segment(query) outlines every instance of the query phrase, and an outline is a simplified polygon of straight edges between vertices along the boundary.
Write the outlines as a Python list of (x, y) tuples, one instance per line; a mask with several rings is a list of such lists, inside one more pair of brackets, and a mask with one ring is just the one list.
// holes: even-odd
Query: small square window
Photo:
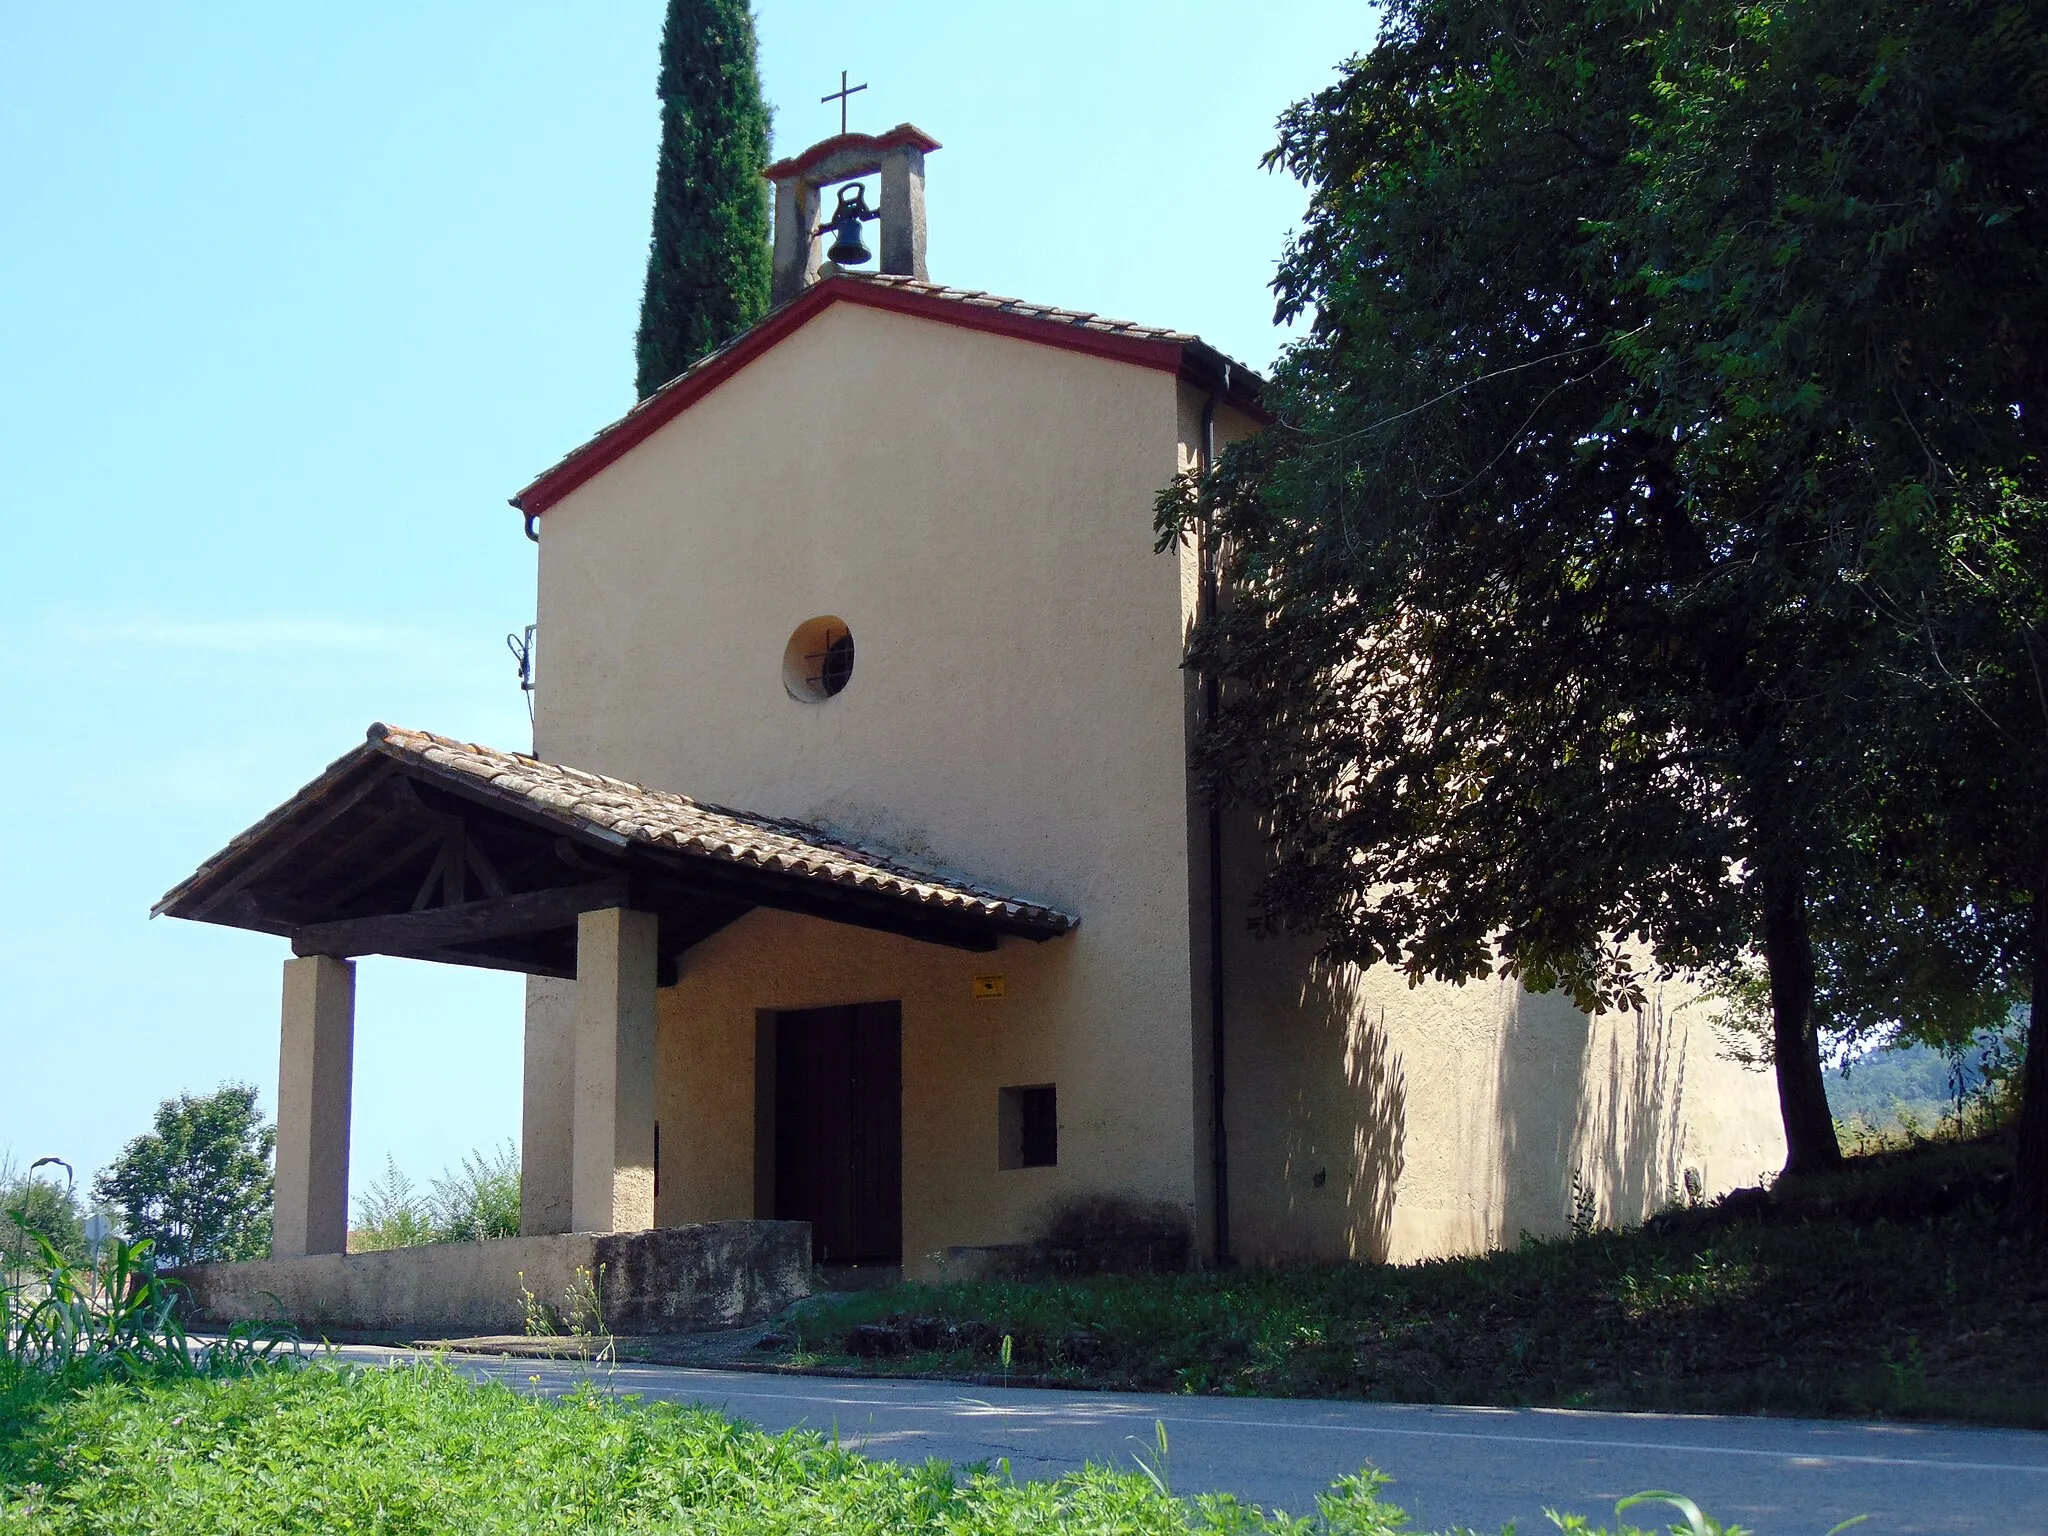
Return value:
[(999, 1093), (999, 1168), (1006, 1169), (1056, 1166), (1057, 1160), (1058, 1124), (1056, 1087), (1051, 1084), (1000, 1088)]

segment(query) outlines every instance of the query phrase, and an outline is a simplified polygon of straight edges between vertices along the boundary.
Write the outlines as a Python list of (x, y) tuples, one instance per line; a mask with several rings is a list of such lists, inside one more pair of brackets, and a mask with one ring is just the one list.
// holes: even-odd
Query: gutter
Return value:
[[(1226, 1099), (1226, 1018), (1224, 952), (1224, 871), (1221, 810), (1212, 801), (1206, 809), (1209, 974), (1208, 978), (1211, 1068), (1212, 1209), (1213, 1263), (1216, 1268), (1231, 1267)], [(1200, 546), (1200, 590), (1197, 619), (1206, 622), (1218, 613), (1220, 602), (1220, 552), (1212, 521), (1204, 520)], [(1217, 407), (1231, 388), (1231, 365), (1220, 358), (1220, 376), (1210, 389), (1201, 413), (1199, 470), (1206, 479), (1215, 462), (1214, 420)], [(1202, 720), (1205, 728), (1214, 721), (1220, 704), (1220, 681), (1212, 669), (1202, 676)]]

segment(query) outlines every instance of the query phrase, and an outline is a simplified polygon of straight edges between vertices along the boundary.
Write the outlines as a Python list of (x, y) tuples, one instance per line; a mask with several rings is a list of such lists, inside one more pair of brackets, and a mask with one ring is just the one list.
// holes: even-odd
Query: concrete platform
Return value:
[(558, 1325), (592, 1327), (589, 1297), (594, 1288), (603, 1327), (616, 1334), (666, 1334), (737, 1327), (763, 1320), (810, 1293), (810, 1228), (803, 1222), (735, 1221), (612, 1234), (581, 1233), (428, 1245), (377, 1252), (193, 1266), (169, 1272), (188, 1290), (183, 1310), (189, 1327), (214, 1329), (236, 1322), (288, 1322), (310, 1338), (343, 1333), (526, 1333), (530, 1306), (542, 1309)]

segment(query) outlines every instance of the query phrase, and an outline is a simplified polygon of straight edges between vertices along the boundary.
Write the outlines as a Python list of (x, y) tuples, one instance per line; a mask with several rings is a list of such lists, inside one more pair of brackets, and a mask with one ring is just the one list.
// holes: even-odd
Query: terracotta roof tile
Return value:
[[(645, 847), (777, 870), (814, 881), (849, 886), (955, 914), (1002, 920), (1005, 926), (1051, 935), (1071, 931), (1079, 919), (1050, 906), (1008, 895), (841, 838), (810, 824), (737, 811), (568, 766), (420, 731), (382, 725), (370, 728), (367, 750), (435, 770), (442, 779), (468, 780), (495, 796), (516, 799), (573, 824), (597, 828)], [(161, 912), (251, 850), (268, 830), (319, 799), (354, 757), (352, 753), (295, 798), (234, 840), (156, 905)]]

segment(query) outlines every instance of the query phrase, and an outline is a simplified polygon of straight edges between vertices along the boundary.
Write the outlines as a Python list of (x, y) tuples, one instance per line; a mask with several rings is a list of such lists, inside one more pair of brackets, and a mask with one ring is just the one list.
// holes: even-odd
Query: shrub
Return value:
[(351, 1252), (382, 1251), (434, 1242), (434, 1223), (426, 1202), (408, 1176), (396, 1165), (395, 1158), (387, 1154), (384, 1178), (372, 1181), (358, 1200), (357, 1215), (346, 1244)]
[(437, 1241), (472, 1241), (517, 1237), (520, 1224), (520, 1165), (517, 1149), (508, 1141), (494, 1151), (475, 1151), (464, 1158), (460, 1167), (434, 1180), (433, 1207)]
[(496, 1149), (473, 1151), (454, 1169), (433, 1180), (431, 1192), (423, 1193), (387, 1154), (385, 1177), (371, 1183), (360, 1198), (348, 1245), (351, 1252), (381, 1251), (438, 1242), (475, 1241), (518, 1236), (520, 1215), (520, 1170), (517, 1150), (509, 1141)]

